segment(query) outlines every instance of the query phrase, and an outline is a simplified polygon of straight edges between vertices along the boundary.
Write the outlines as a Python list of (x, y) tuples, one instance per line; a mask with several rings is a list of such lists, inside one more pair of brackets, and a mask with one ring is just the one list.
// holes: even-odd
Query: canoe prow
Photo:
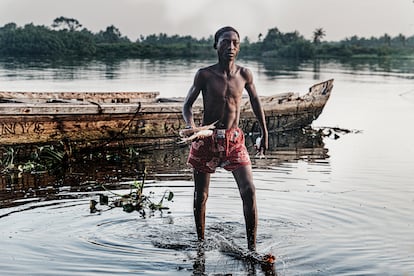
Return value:
[[(293, 92), (289, 92), (272, 96), (261, 97), (261, 101), (262, 107), (265, 113), (267, 125), (269, 132), (279, 132), (302, 128), (309, 125), (315, 120), (317, 119), (322, 112), (330, 96), (333, 86), (333, 79), (332, 79), (316, 84), (310, 87), (308, 93), (301, 96), (297, 93)], [(242, 110), (247, 116), (241, 116), (241, 125), (244, 130), (251, 133), (256, 133), (260, 131), (258, 123), (254, 118), (254, 114), (247, 99)]]

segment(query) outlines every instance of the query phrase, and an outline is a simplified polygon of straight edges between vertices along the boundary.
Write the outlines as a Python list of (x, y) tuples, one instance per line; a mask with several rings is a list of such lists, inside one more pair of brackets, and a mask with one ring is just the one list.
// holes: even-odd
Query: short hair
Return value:
[(214, 49), (217, 49), (217, 44), (220, 37), (223, 33), (230, 31), (232, 31), (236, 33), (239, 39), (240, 39), (240, 36), (237, 30), (230, 26), (226, 26), (221, 28), (215, 33), (214, 40), (214, 46), (213, 44)]

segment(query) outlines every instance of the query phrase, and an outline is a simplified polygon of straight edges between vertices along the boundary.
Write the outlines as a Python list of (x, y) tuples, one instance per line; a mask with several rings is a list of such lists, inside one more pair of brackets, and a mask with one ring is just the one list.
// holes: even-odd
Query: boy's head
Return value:
[(215, 34), (214, 39), (214, 46), (213, 44), (214, 49), (217, 49), (217, 44), (219, 39), (222, 34), (226, 32), (231, 31), (235, 32), (239, 38), (240, 40), (240, 36), (237, 30), (230, 26), (220, 28)]

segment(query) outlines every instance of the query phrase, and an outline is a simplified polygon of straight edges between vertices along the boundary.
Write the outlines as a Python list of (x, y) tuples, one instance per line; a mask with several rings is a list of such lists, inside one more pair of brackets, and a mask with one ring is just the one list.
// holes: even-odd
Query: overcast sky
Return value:
[(283, 32), (297, 31), (308, 39), (312, 38), (313, 31), (317, 28), (323, 28), (326, 33), (325, 41), (339, 40), (356, 35), (362, 37), (381, 36), (386, 33), (394, 37), (401, 33), (407, 36), (414, 36), (414, 0), (0, 0), (0, 26), (14, 21), (19, 27), (29, 23), (50, 26), (55, 18), (62, 16), (76, 19), (86, 28), (94, 32), (105, 30), (108, 26), (113, 25), (132, 40), (136, 40), (140, 35), (164, 33), (170, 34), (189, 35), (199, 38), (211, 36), (220, 26), (231, 25), (238, 29), (242, 37), (248, 36), (252, 41), (256, 41), (259, 34), (266, 35), (268, 29), (276, 27)]

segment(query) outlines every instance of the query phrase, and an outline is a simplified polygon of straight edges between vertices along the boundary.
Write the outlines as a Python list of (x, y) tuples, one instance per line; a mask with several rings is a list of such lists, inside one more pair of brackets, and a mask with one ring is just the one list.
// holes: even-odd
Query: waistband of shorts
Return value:
[[(238, 128), (222, 129), (214, 129), (213, 132), (213, 137), (217, 139), (218, 138), (225, 138), (230, 136), (228, 135), (236, 134), (236, 136), (243, 134), (243, 132), (240, 128), (236, 127)], [(231, 137), (234, 138), (236, 137)]]
[(231, 133), (235, 131), (239, 132), (243, 132), (241, 128), (237, 127), (236, 128), (232, 128), (226, 129), (217, 128), (213, 129), (213, 133), (216, 133), (218, 131), (225, 131), (227, 133)]

